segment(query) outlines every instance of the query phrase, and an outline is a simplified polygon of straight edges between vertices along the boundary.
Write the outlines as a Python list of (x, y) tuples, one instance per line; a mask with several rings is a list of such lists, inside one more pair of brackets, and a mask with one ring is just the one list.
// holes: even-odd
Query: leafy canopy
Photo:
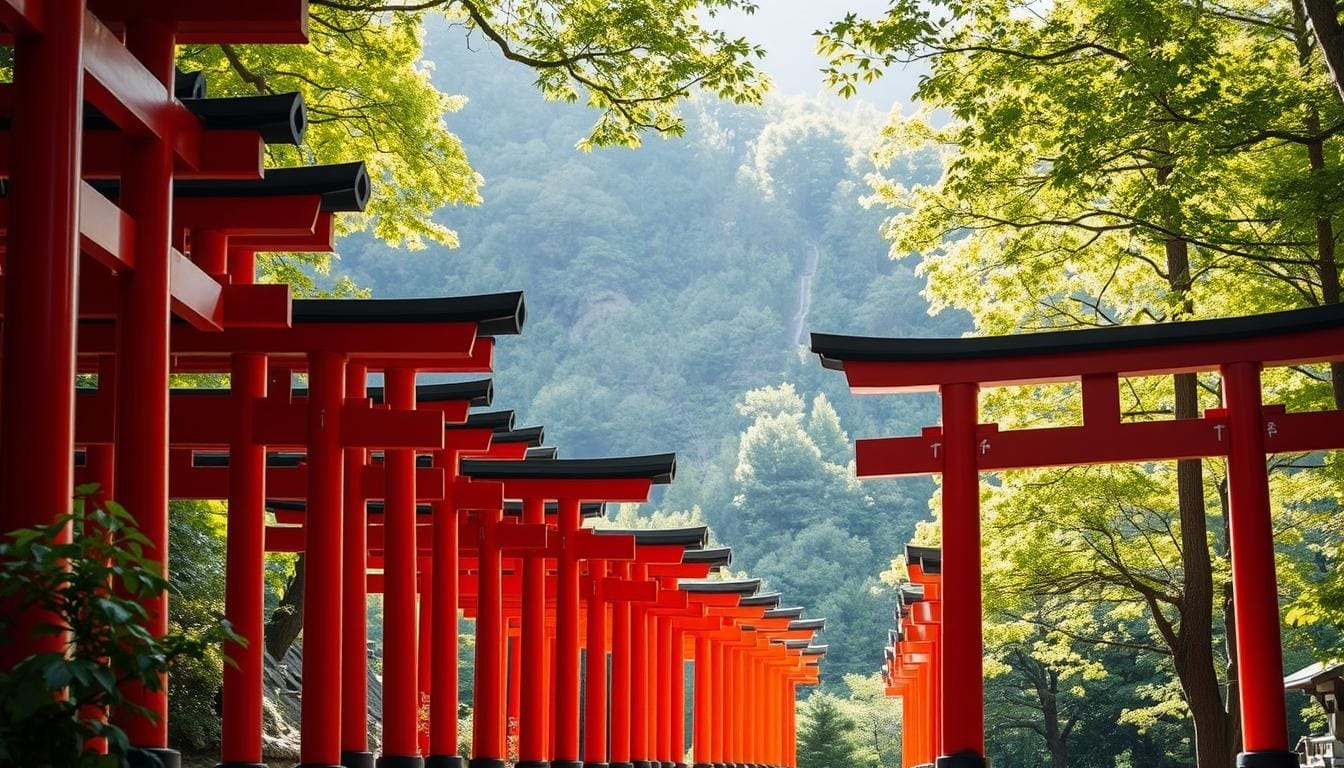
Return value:
[(361, 224), (383, 241), (418, 248), (429, 242), (456, 244), (456, 234), (429, 215), (445, 205), (477, 204), (482, 179), (472, 168), (460, 143), (443, 118), (463, 106), (465, 99), (442, 93), (431, 79), (432, 69), (421, 59), (425, 21), (434, 13), (465, 29), (469, 46), (480, 40), (497, 47), (510, 60), (536, 71), (536, 85), (549, 100), (584, 101), (600, 115), (578, 146), (637, 146), (645, 132), (680, 135), (686, 127), (676, 107), (696, 89), (739, 103), (759, 103), (769, 82), (754, 62), (765, 54), (761, 48), (705, 25), (701, 18), (728, 10), (755, 11), (750, 0), (548, 0), (430, 0), (400, 3), (377, 0), (314, 0), (310, 5), (311, 43), (303, 46), (211, 46), (183, 48), (179, 65), (205, 71), (215, 95), (302, 91), (312, 119), (303, 149), (271, 148), (272, 160), (278, 164), (367, 161), (378, 189)]

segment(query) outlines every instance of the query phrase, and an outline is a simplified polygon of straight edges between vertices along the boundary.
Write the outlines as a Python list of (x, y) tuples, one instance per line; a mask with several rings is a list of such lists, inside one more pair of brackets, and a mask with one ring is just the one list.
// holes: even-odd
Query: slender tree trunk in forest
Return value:
[(1300, 0), (1302, 13), (1310, 20), (1312, 31), (1323, 54), (1338, 95), (1344, 100), (1344, 30), (1340, 24), (1335, 0)]
[(1061, 728), (1059, 721), (1058, 682), (1058, 674), (1053, 670), (1039, 665), (1038, 688), (1043, 707), (1047, 746), (1051, 756), (1052, 768), (1068, 768), (1068, 732), (1072, 727), (1071, 723), (1067, 728)]
[[(1212, 557), (1209, 546), (1201, 460), (1177, 461), (1178, 508), (1181, 526), (1183, 582), (1179, 608), (1180, 623), (1172, 650), (1174, 666), (1194, 722), (1196, 762), (1198, 768), (1231, 768), (1237, 749), (1232, 743), (1228, 712), (1224, 702), (1214, 657), (1212, 628), (1214, 599)], [(1188, 241), (1172, 238), (1165, 245), (1170, 290), (1178, 296), (1187, 296), (1191, 285)], [(1195, 374), (1174, 375), (1176, 419), (1198, 418), (1198, 381)], [(1228, 633), (1235, 629), (1229, 622)]]
[[(1321, 286), (1321, 302), (1327, 306), (1341, 303), (1341, 291), (1339, 267), (1336, 255), (1335, 235), (1332, 220), (1327, 216), (1318, 216), (1315, 221), (1317, 252), (1317, 269)], [(1337, 408), (1344, 407), (1344, 363), (1334, 361), (1330, 366), (1332, 381), (1332, 394)], [(1322, 142), (1313, 142), (1307, 145), (1311, 174), (1319, 174), (1325, 167), (1325, 159)], [(1308, 130), (1317, 135), (1320, 130), (1319, 114), (1313, 112), (1309, 119)]]
[[(1322, 304), (1332, 305), (1341, 303), (1340, 275), (1333, 223), (1328, 214), (1316, 216), (1315, 222), (1317, 253), (1317, 270), (1320, 283)], [(1311, 65), (1312, 52), (1307, 30), (1307, 17), (1312, 5), (1311, 0), (1293, 3), (1294, 15), (1294, 35), (1300, 65), (1305, 73)], [(1322, 173), (1326, 166), (1323, 141), (1317, 141), (1306, 144), (1310, 172), (1314, 176)], [(1344, 407), (1344, 363), (1336, 362), (1330, 364), (1333, 397), (1337, 408)], [(1319, 110), (1312, 109), (1306, 120), (1306, 135), (1316, 136), (1321, 133)], [(1332, 1), (1329, 11), (1330, 18), (1335, 19), (1336, 39), (1344, 46), (1344, 38), (1339, 37), (1339, 27)], [(1331, 62), (1331, 71), (1337, 86), (1340, 82), (1339, 71)], [(1344, 57), (1344, 47), (1340, 53)]]
[(281, 660), (300, 633), (303, 623), (303, 594), (305, 578), (305, 562), (303, 553), (299, 555), (295, 563), (294, 573), (276, 609), (268, 620), (264, 628), (264, 639), (267, 652), (277, 661)]
[(1066, 724), (1061, 725), (1059, 706), (1059, 676), (1057, 672), (1017, 649), (1014, 653), (1018, 668), (1035, 691), (1043, 720), (1038, 728), (1034, 723), (1029, 727), (1043, 738), (1051, 758), (1051, 768), (1068, 768), (1068, 740), (1078, 720), (1077, 713), (1070, 716)]
[[(1239, 752), (1241, 744), (1241, 726), (1239, 702), (1238, 659), (1235, 638), (1236, 615), (1232, 598), (1232, 586), (1230, 578), (1223, 583), (1224, 648), (1228, 659), (1225, 699), (1228, 715), (1228, 750), (1233, 753)], [(1230, 506), (1227, 481), (1224, 477), (1217, 485), (1221, 513), (1222, 535), (1215, 547), (1219, 558), (1230, 558)]]

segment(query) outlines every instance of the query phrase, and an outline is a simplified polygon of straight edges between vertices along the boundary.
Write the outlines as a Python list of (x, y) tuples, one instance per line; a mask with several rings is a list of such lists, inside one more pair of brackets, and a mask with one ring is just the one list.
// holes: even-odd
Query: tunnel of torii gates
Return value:
[[(399, 300), (295, 300), (288, 285), (256, 282), (257, 253), (333, 250), (333, 215), (363, 210), (373, 189), (363, 163), (264, 169), (266, 145), (302, 145), (307, 114), (300, 94), (210, 99), (203, 74), (175, 70), (176, 44), (306, 44), (306, 0), (0, 0), (0, 43), (14, 46), (13, 83), (0, 85), (0, 226), (3, 236), (0, 374), (0, 531), (47, 525), (70, 510), (75, 483), (93, 483), (136, 516), (155, 560), (166, 562), (169, 499), (226, 499), (226, 617), (248, 644), (229, 643), (222, 685), (222, 766), (262, 765), (263, 564), (266, 551), (305, 552), (300, 760), (303, 766), (372, 766), (367, 733), (367, 595), (384, 595), (382, 766), (457, 766), (457, 648), (459, 611), (477, 621), (471, 766), (501, 768), (510, 718), (516, 723), (521, 764), (680, 766), (686, 750), (684, 662), (694, 661), (692, 752), (697, 765), (793, 766), (795, 689), (818, 681), (820, 619), (805, 619), (754, 580), (711, 577), (730, 560), (727, 548), (706, 548), (706, 530), (595, 530), (582, 522), (609, 502), (641, 502), (675, 474), (673, 455), (571, 460), (540, 446), (541, 428), (515, 429), (509, 412), (470, 413), (492, 401), (490, 380), (422, 385), (418, 375), (490, 372), (496, 337), (520, 332), (525, 312), (521, 293)], [(124, 691), (152, 716), (110, 712), (148, 762), (181, 763), (167, 742), (167, 692), (161, 685)], [(26, 609), (0, 663), (64, 647), (65, 637), (32, 633), (47, 617)], [(227, 374), (227, 390), (172, 389), (172, 374)], [(166, 633), (170, 607), (165, 596), (147, 604), (151, 633)]]
[(941, 601), (941, 552), (938, 548), (907, 545), (905, 549), (908, 578), (898, 586), (894, 628), (890, 630), (881, 673), (889, 696), (902, 699), (903, 705), (901, 768), (931, 765), (935, 760), (936, 736), (940, 731), (941, 706), (938, 699), (943, 695), (939, 681)]
[[(942, 422), (916, 436), (857, 440), (856, 469), (863, 478), (939, 474), (942, 478), (941, 553), (910, 551), (912, 588), (901, 592), (910, 612), (895, 670), (904, 704), (918, 714), (925, 739), (915, 739), (920, 764), (933, 756), (942, 768), (983, 767), (985, 755), (979, 497), (979, 473), (1024, 468), (1225, 457), (1229, 490), (1229, 519), (1239, 703), (1245, 751), (1237, 758), (1243, 768), (1287, 768), (1299, 764), (1288, 743), (1279, 614), (1266, 454), (1310, 452), (1344, 448), (1344, 412), (1287, 412), (1283, 406), (1262, 403), (1261, 369), (1344, 360), (1344, 306), (1334, 305), (1246, 317), (1153, 325), (954, 339), (878, 338), (812, 334), (812, 348), (826, 367), (842, 370), (855, 393), (940, 392)], [(1142, 421), (1124, 418), (1120, 404), (1121, 378), (1217, 371), (1222, 379), (1222, 406), (1190, 420)], [(977, 421), (980, 387), (1042, 384), (1076, 381), (1081, 398), (1081, 424), (1006, 430)], [(924, 606), (914, 598), (917, 592), (930, 601)]]

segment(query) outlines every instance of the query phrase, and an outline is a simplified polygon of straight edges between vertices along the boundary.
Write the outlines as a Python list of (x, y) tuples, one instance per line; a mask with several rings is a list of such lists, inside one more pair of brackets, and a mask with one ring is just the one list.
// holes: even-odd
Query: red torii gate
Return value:
[[(580, 559), (588, 559), (583, 550), (598, 543), (593, 534), (582, 531), (579, 506), (583, 502), (645, 502), (654, 484), (670, 483), (675, 473), (674, 454), (616, 459), (493, 461), (463, 460), (462, 473), (473, 479), (503, 482), (505, 497), (523, 500), (523, 524), (545, 526), (544, 505), (546, 501), (559, 501), (558, 539), (556, 685), (556, 761), (568, 768), (579, 768), (579, 661)], [(552, 754), (546, 739), (546, 700), (550, 673), (545, 662), (545, 571), (541, 555), (524, 559), (522, 606), (523, 676), (539, 687), (539, 693), (522, 702), (520, 726), (519, 765), (528, 768), (545, 768)], [(490, 690), (478, 696), (477, 722), (486, 721), (500, 712), (503, 702), (491, 701)], [(485, 753), (472, 759), (501, 759), (505, 756)], [(481, 584), (483, 602), (489, 581), (483, 578)], [(489, 728), (481, 727), (476, 733), (485, 734)], [(593, 553), (605, 558), (602, 548)]]
[[(204, 100), (204, 78), (172, 67), (176, 43), (299, 43), (307, 38), (304, 0), (239, 0), (224, 7), (212, 2), (0, 0), (0, 24), (15, 37), (15, 85), (0, 88), (0, 121), (9, 115), (12, 132), (0, 132), (0, 173), (13, 181), (0, 196), (0, 225), (5, 233), (2, 444), (25, 446), (0, 456), (0, 528), (41, 525), (67, 510), (77, 444), (86, 460), (80, 475), (97, 479), (138, 515), (152, 544), (148, 554), (166, 562), (167, 503), (170, 496), (229, 499), (226, 612), (252, 645), (226, 649), (240, 664), (225, 671), (223, 766), (256, 766), (260, 758), (260, 583), (267, 484), (306, 505), (302, 537), (311, 579), (329, 588), (305, 591), (305, 676), (301, 757), (305, 766), (362, 765), (371, 754), (345, 750), (345, 733), (355, 728), (364, 747), (362, 684), (362, 634), (371, 529), (382, 535), (393, 611), (413, 620), (418, 563), (416, 500), (433, 503), (433, 561), (456, 562), (459, 510), (479, 509), (481, 587), (499, 586), (501, 546), (523, 549), (529, 592), (545, 582), (545, 558), (558, 560), (563, 606), (556, 616), (563, 666), (560, 737), (576, 740), (580, 559), (610, 561), (632, 536), (589, 537), (570, 521), (577, 503), (562, 500), (559, 537), (530, 522), (499, 526), (503, 484), (456, 479), (455, 460), (470, 453), (519, 458), (517, 445), (491, 445), (491, 429), (444, 434), (444, 421), (464, 419), (469, 396), (456, 403), (419, 401), (416, 371), (489, 371), (494, 334), (516, 332), (523, 319), (521, 295), (399, 301), (290, 301), (288, 286), (254, 285), (254, 254), (265, 250), (331, 250), (334, 212), (362, 210), (371, 189), (362, 164), (262, 171), (262, 143), (301, 143), (307, 119), (298, 95)], [(656, 588), (654, 606), (637, 610), (645, 636), (628, 650), (654, 656), (659, 674), (634, 699), (645, 715), (630, 722), (642, 754), (652, 757), (669, 739), (657, 717), (667, 700), (675, 622), (661, 596), (682, 572), (656, 574), (657, 556), (635, 559), (635, 572)], [(392, 621), (398, 652), (389, 661), (389, 734), (384, 764), (420, 764), (410, 703), (417, 693), (413, 626)], [(170, 767), (179, 759), (166, 745), (166, 691), (129, 691), (158, 721), (116, 714), (131, 738)], [(455, 707), (433, 697), (430, 759), (457, 766), (454, 750)], [(230, 373), (228, 401), (169, 392), (168, 374)], [(458, 567), (438, 568), (428, 580), (435, 618), (421, 632), (456, 615)], [(369, 370), (386, 372), (388, 408), (373, 405), (365, 387)], [(772, 717), (771, 753), (788, 758), (780, 733), (791, 728), (791, 708)], [(726, 633), (752, 614), (717, 616), (702, 608), (705, 631)], [(75, 401), (74, 372), (99, 373), (99, 390)], [(385, 498), (383, 525), (368, 528), (367, 497)], [(151, 604), (153, 633), (166, 631), (167, 601)], [(19, 643), (16, 653), (55, 647), (62, 638)], [(547, 629), (529, 603), (530, 644)], [(311, 391), (294, 391), (293, 373), (308, 373)], [(430, 656), (453, 655), (445, 634)], [(384, 448), (384, 464), (370, 464), (367, 450)], [(431, 465), (421, 466), (415, 450), (434, 451)], [(813, 675), (771, 676), (775, 686)], [(539, 498), (527, 498), (527, 517), (536, 519)], [(436, 678), (449, 665), (431, 663)]]
[(889, 646), (884, 650), (885, 662), (882, 672), (889, 696), (902, 699), (903, 725), (902, 768), (911, 768), (932, 763), (935, 759), (934, 749), (941, 729), (938, 720), (941, 714), (940, 697), (945, 694), (940, 683), (940, 633), (941, 611), (940, 579), (941, 553), (937, 548), (906, 545), (906, 558), (910, 580), (900, 585), (895, 615), (897, 625), (889, 634)]
[[(587, 651), (584, 748), (584, 767), (591, 768), (608, 764), (608, 722), (611, 727), (612, 753), (624, 757), (611, 765), (631, 764), (631, 722), (635, 719), (632, 686), (631, 612), (633, 603), (656, 603), (667, 590), (675, 590), (678, 578), (702, 578), (731, 562), (731, 550), (724, 548), (704, 549), (708, 530), (701, 528), (663, 530), (633, 529), (601, 529), (599, 535), (633, 536), (637, 547), (636, 563), (609, 563), (605, 560), (589, 559), (588, 566), (586, 647)], [(661, 762), (679, 763), (684, 750), (684, 721), (679, 715), (685, 711), (684, 681), (681, 668), (683, 630), (669, 627), (667, 632), (655, 634), (658, 647), (655, 683), (659, 693), (654, 713)], [(607, 708), (607, 656), (610, 647), (613, 678), (610, 687), (613, 705), (610, 713)], [(631, 578), (631, 569), (642, 572), (643, 578)], [(615, 615), (613, 621), (607, 622), (608, 607)], [(669, 551), (674, 554), (681, 548), (679, 558), (662, 554)]]
[[(590, 681), (595, 664), (602, 664), (609, 646), (612, 667), (610, 727), (612, 764), (654, 765), (680, 757), (684, 746), (684, 723), (669, 712), (684, 712), (685, 700), (681, 675), (672, 675), (672, 667), (681, 668), (681, 636), (688, 627), (672, 624), (681, 619), (695, 620), (703, 616), (702, 610), (692, 613), (685, 594), (677, 591), (678, 578), (704, 578), (726, 554), (700, 550), (708, 534), (703, 528), (642, 531), (601, 530), (602, 535), (635, 535), (639, 553), (633, 562), (610, 564), (614, 576), (602, 579), (603, 585), (594, 584), (589, 604), (602, 609), (590, 608), (589, 639)], [(589, 763), (606, 750), (605, 731), (594, 732), (590, 725), (591, 742), (584, 747)], [(611, 603), (610, 643), (597, 634), (596, 622), (606, 622), (605, 605), (597, 600)], [(597, 718), (598, 694), (605, 691), (599, 686), (589, 693), (585, 717)], [(592, 560), (590, 567), (603, 565)], [(698, 538), (691, 546), (686, 540)]]
[[(521, 293), (440, 299), (370, 300), (307, 300), (294, 302), (291, 329), (248, 328), (205, 335), (174, 327), (174, 364), (195, 373), (234, 367), (232, 399), (240, 411), (227, 444), (210, 397), (182, 397), (182, 402), (198, 406), (180, 409), (168, 426), (171, 439), (184, 447), (218, 447), (224, 442), (240, 460), (230, 468), (230, 560), (237, 577), (230, 580), (226, 611), (239, 629), (261, 632), (261, 510), (264, 497), (264, 446), (309, 450), (302, 471), (309, 506), (322, 497), (332, 510), (306, 529), (309, 577), (316, 582), (342, 584), (342, 529), (344, 450), (372, 447), (445, 448), (444, 416), (465, 419), (468, 402), (427, 404), (424, 410), (373, 408), (369, 399), (342, 392), (348, 382), (362, 390), (362, 377), (370, 367), (400, 369), (401, 364), (452, 372), (489, 370), (491, 345), (485, 334), (517, 333), (524, 315)], [(304, 699), (306, 751), (333, 752), (328, 764), (335, 764), (340, 755), (341, 589), (305, 591), (305, 637), (305, 680), (332, 689)], [(255, 642), (232, 653), (249, 661), (235, 669), (241, 684), (225, 686), (225, 730), (238, 738), (225, 740), (225, 763), (255, 764), (260, 761), (261, 645)], [(100, 326), (90, 325), (81, 338), (81, 354), (102, 355)], [(413, 662), (409, 677), (410, 714), (397, 710), (392, 718), (409, 717), (414, 740), (416, 686)], [(292, 372), (308, 368), (310, 387), (297, 397), (290, 391)], [(387, 481), (386, 494), (414, 492), (414, 475), (408, 485), (404, 477)], [(266, 368), (269, 362), (276, 368), (267, 393)], [(395, 325), (395, 340), (382, 330)]]
[[(167, 329), (172, 312), (204, 327), (221, 327), (224, 305), (246, 303), (247, 291), (226, 293), (209, 275), (171, 250), (168, 201), (175, 168), (204, 177), (259, 178), (262, 135), (253, 124), (222, 136), (175, 98), (173, 46), (188, 17), (213, 22), (192, 31), (206, 41), (262, 42), (303, 39), (303, 4), (287, 3), (265, 12), (257, 2), (241, 2), (219, 10), (209, 3), (187, 2), (161, 7), (140, 7), (126, 15), (124, 3), (104, 2), (89, 14), (83, 2), (33, 2), (0, 3), (0, 21), (14, 37), (14, 85), (6, 90), (7, 102), (24, 107), (13, 111), (5, 170), (14, 192), (6, 207), (6, 248), (0, 444), (25, 447), (6, 452), (0, 462), (0, 502), (5, 528), (46, 524), (68, 510), (73, 480), (74, 376), (80, 252), (92, 257), (119, 277), (114, 289), (122, 294), (118, 314), (119, 452), (113, 472), (127, 506), (136, 510), (150, 544), (148, 555), (166, 561), (166, 448), (160, 439), (166, 418)], [(118, 718), (132, 741), (175, 759), (165, 748), (167, 723), (121, 713)], [(79, 177), (84, 166), (121, 176), (125, 192), (119, 206), (97, 196)], [(11, 661), (35, 650), (53, 650), (65, 641), (60, 635), (32, 641), (29, 630), (41, 616), (22, 616), (19, 641), (4, 656)], [(84, 159), (84, 101), (113, 127)], [(127, 697), (153, 712), (165, 711), (164, 693), (128, 686)], [(166, 631), (166, 602), (149, 604), (151, 632)]]
[[(1344, 448), (1344, 411), (1293, 413), (1261, 403), (1261, 368), (1344, 360), (1344, 306), (1336, 305), (1239, 318), (996, 337), (949, 339), (892, 339), (812, 334), (812, 349), (828, 368), (843, 370), (855, 393), (886, 393), (937, 389), (942, 396), (943, 424), (918, 436), (856, 441), (859, 476), (943, 475), (943, 562), (942, 685), (957, 696), (944, 696), (938, 762), (941, 768), (981, 768), (984, 748), (978, 472), (1015, 468), (1152, 461), (1224, 456), (1228, 463), (1231, 541), (1240, 705), (1246, 750), (1237, 758), (1242, 768), (1291, 768), (1298, 760), (1289, 749), (1282, 686), (1282, 657), (1265, 454)], [(1219, 370), (1225, 407), (1208, 411), (1202, 418), (1145, 422), (1123, 422), (1119, 399), (1119, 378)], [(1083, 425), (1000, 431), (995, 424), (977, 424), (979, 387), (1080, 380)]]
[[(704, 605), (709, 622), (690, 640), (686, 655), (694, 658), (694, 682), (693, 753), (695, 768), (713, 768), (741, 763), (775, 766), (794, 765), (793, 745), (795, 724), (793, 718), (797, 683), (814, 684), (817, 680), (813, 663), (825, 654), (825, 646), (813, 646), (809, 639), (820, 624), (798, 623), (802, 609), (771, 609), (765, 606), (777, 598), (772, 595), (756, 606), (750, 603), (761, 582), (755, 579), (723, 581), (680, 581), (677, 587), (698, 603)], [(744, 714), (749, 711), (755, 715), (750, 735), (735, 736), (734, 730), (748, 724)], [(736, 658), (729, 648), (737, 646), (753, 649)], [(782, 631), (770, 627), (777, 618), (789, 621)], [(742, 686), (736, 688), (740, 669)], [(754, 694), (747, 709), (748, 693)], [(772, 640), (771, 633), (783, 636)]]

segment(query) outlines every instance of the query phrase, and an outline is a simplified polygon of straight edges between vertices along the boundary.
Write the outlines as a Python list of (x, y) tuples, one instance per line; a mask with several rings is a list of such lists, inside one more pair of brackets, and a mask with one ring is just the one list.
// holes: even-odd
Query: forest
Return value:
[[(823, 686), (802, 700), (801, 768), (892, 765), (899, 759), (900, 715), (876, 677), (908, 540), (937, 544), (938, 485), (928, 479), (857, 481), (853, 438), (911, 434), (939, 419), (931, 396), (855, 397), (806, 350), (808, 331), (934, 337), (1168, 322), (1339, 303), (1344, 106), (1326, 63), (1341, 52), (1316, 40), (1308, 1), (1060, 0), (1048, 4), (983, 0), (895, 0), (876, 17), (844, 13), (815, 35), (833, 93), (810, 98), (773, 96), (752, 45), (679, 20), (752, 5), (728, 0), (651, 4), (531, 3), (541, 27), (505, 20), (501, 3), (427, 3), (413, 11), (361, 1), (313, 3), (319, 55), (222, 47), (184, 49), (184, 60), (243, 93), (302, 88), (314, 110), (308, 161), (370, 156), (381, 191), (367, 217), (346, 220), (337, 256), (273, 255), (269, 274), (321, 294), (408, 297), (524, 289), (530, 310), (526, 333), (498, 347), (496, 407), (514, 408), (567, 457), (678, 451), (678, 482), (646, 508), (611, 509), (609, 526), (701, 521), (734, 550), (733, 570), (748, 571), (827, 621)], [(1232, 766), (1241, 743), (1235, 692), (1225, 466), (1212, 460), (994, 474), (983, 483), (988, 753), (996, 767)], [(1287, 671), (1340, 655), (1344, 630), (1344, 466), (1334, 453), (1274, 457), (1272, 479)], [(171, 562), (179, 626), (206, 625), (222, 608), (224, 518), (217, 504), (173, 504)], [(636, 19), (670, 25), (653, 44), (674, 63), (641, 79), (638, 56), (554, 66), (567, 40)], [(1216, 376), (1127, 379), (1123, 407), (1129, 419), (1186, 418), (1221, 404)], [(219, 736), (210, 707), (222, 662), (217, 653), (174, 674), (174, 739), (203, 751)], [(1076, 418), (1073, 385), (987, 390), (981, 419), (1019, 427)], [(1337, 365), (1267, 371), (1265, 400), (1301, 410), (1344, 405), (1344, 369)], [(860, 100), (865, 84), (912, 63), (927, 69), (910, 104), (870, 106)], [(292, 558), (272, 560), (268, 598), (282, 626), (303, 584)], [(1302, 696), (1288, 701), (1295, 736), (1323, 729), (1320, 708)], [(691, 54), (711, 47), (724, 59), (706, 63)], [(377, 643), (380, 607), (371, 603), (371, 638)]]

